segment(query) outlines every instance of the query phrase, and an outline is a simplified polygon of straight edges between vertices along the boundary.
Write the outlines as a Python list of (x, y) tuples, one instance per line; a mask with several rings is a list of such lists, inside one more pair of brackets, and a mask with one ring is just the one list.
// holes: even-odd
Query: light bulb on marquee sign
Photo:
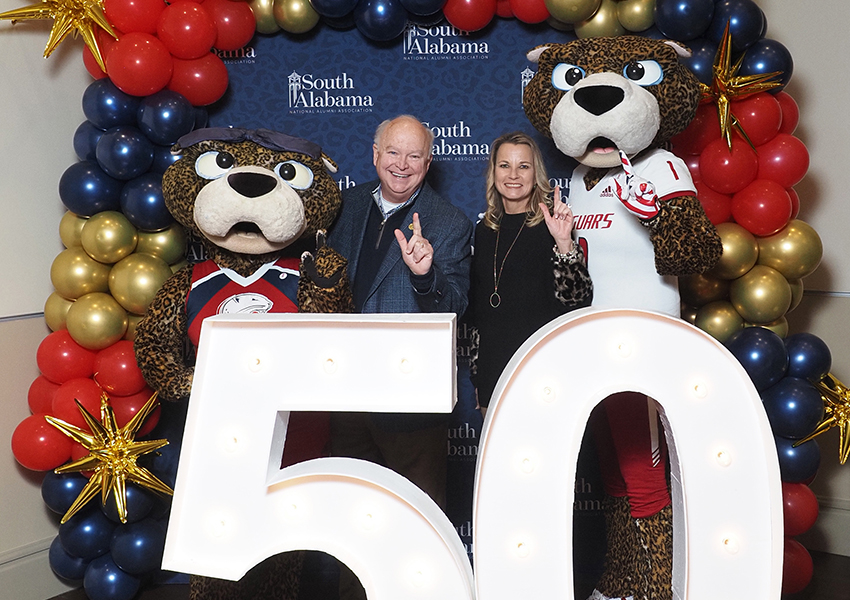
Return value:
[[(637, 390), (655, 398), (669, 438), (674, 511), (674, 597), (694, 599), (739, 598), (775, 600), (780, 597), (783, 540), (781, 486), (773, 438), (758, 395), (740, 364), (718, 341), (683, 321), (643, 311), (582, 309), (563, 316), (541, 329), (519, 349), (500, 379), (481, 434), (473, 502), (475, 578), (457, 532), (444, 513), (422, 491), (398, 474), (369, 462), (340, 458), (317, 459), (278, 469), (290, 410), (405, 412), (450, 412), (456, 400), (454, 315), (265, 315), (213, 317), (203, 324), (163, 563), (165, 569), (235, 580), (264, 559), (279, 552), (306, 549), (328, 552), (347, 564), (360, 579), (370, 599), (491, 600), (525, 598), (573, 598), (572, 559), (572, 510), (576, 461), (591, 408), (614, 391)], [(363, 338), (376, 351), (363, 352)], [(214, 485), (226, 473), (228, 486)]]

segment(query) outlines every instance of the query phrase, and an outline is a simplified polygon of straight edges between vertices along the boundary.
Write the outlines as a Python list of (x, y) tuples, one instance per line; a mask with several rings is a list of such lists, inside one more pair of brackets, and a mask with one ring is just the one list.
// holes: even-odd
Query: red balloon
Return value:
[(145, 386), (145, 380), (137, 364), (132, 341), (121, 340), (102, 350), (97, 354), (94, 365), (94, 380), (110, 395), (125, 396), (137, 393)]
[(92, 375), (96, 352), (82, 347), (73, 339), (68, 331), (63, 329), (49, 334), (40, 344), (37, 351), (36, 359), (39, 370), (43, 375), (54, 383), (61, 384), (73, 378), (88, 377)]
[(121, 90), (129, 95), (144, 96), (153, 94), (164, 88), (171, 78), (172, 70), (172, 59), (168, 50), (160, 40), (149, 33), (131, 32), (124, 35), (115, 43), (107, 58), (107, 72), (113, 83)]
[[(154, 393), (152, 389), (145, 387), (140, 391), (132, 395), (122, 397), (116, 396), (110, 398), (110, 403), (116, 417), (116, 421), (119, 427), (125, 426), (130, 420), (142, 407), (151, 397)], [(140, 437), (150, 432), (157, 424), (159, 420), (161, 410), (159, 405), (148, 417), (138, 432), (136, 437)]]
[(496, 12), (496, 0), (448, 0), (443, 8), (444, 15), (448, 22), (455, 27), (461, 30), (469, 32), (480, 30), (490, 23)]
[(694, 183), (701, 181), (701, 178), (699, 170), (699, 155), (686, 155), (681, 157), (684, 161), (689, 170), (692, 179)]
[(74, 400), (79, 401), (83, 406), (96, 420), (100, 421), (100, 410), (102, 389), (90, 378), (79, 378), (70, 380), (62, 384), (55, 393), (52, 408), (52, 414), (59, 419), (76, 426), (86, 431), (90, 430)]
[(220, 50), (236, 50), (245, 46), (252, 38), (256, 30), (256, 20), (250, 5), (246, 2), (227, 0), (205, 0), (203, 6), (215, 23), (217, 34), (214, 47)]
[(773, 95), (766, 92), (762, 92), (731, 104), (731, 111), (738, 120), (745, 133), (754, 146), (758, 146), (767, 142), (778, 134), (782, 120), (782, 110), (780, 105)]
[(11, 441), (12, 452), (17, 461), (26, 468), (37, 471), (45, 471), (53, 469), (67, 462), (70, 457), (72, 440), (44, 419), (45, 414), (39, 413), (30, 416), (21, 421), (13, 433)]
[(786, 91), (781, 91), (774, 96), (780, 105), (782, 112), (782, 121), (780, 127), (780, 133), (792, 134), (795, 131), (799, 121), (799, 108), (795, 100)]
[(799, 196), (794, 188), (787, 188), (786, 191), (791, 199), (792, 205), (792, 210), (790, 219), (794, 219), (798, 216), (800, 208), (800, 203)]
[(789, 134), (779, 134), (766, 143), (757, 147), (759, 171), (758, 178), (774, 180), (787, 188), (797, 184), (805, 175), (809, 166), (809, 156), (806, 146), (797, 138)]
[(495, 13), (497, 17), (504, 18), (514, 18), (514, 15), (511, 6), (510, 0), (497, 0)]
[(194, 59), (199, 58), (209, 53), (216, 40), (217, 32), (215, 23), (205, 8), (198, 3), (190, 0), (183, 0), (167, 7), (161, 14), (157, 27), (157, 35), (174, 57), (182, 59)]
[[(117, 40), (110, 35), (104, 30), (100, 28), (95, 28), (95, 38), (97, 42), (103, 62), (106, 63), (106, 58)], [(100, 66), (95, 59), (93, 54), (86, 44), (83, 47), (83, 57), (84, 65), (91, 76), (96, 79), (100, 79), (107, 76), (106, 72), (102, 70)]]
[(754, 235), (763, 237), (771, 235), (782, 229), (789, 221), (792, 209), (790, 197), (784, 187), (772, 180), (758, 179), (733, 196), (731, 208), (733, 217), (735, 221)]
[(758, 157), (751, 147), (739, 138), (733, 138), (731, 152), (724, 138), (717, 138), (706, 146), (700, 155), (700, 173), (702, 182), (715, 191), (724, 194), (733, 194), (743, 189), (755, 180), (759, 169)]
[(41, 413), (50, 413), (52, 410), (52, 404), (54, 396), (60, 385), (51, 381), (41, 374), (31, 384), (28, 391), (28, 406), (32, 414)]
[(549, 18), (550, 14), (545, 4), (544, 0), (510, 0), (510, 7), (513, 14), (517, 19), (526, 23), (533, 24), (540, 23)]
[(152, 34), (156, 32), (156, 26), (160, 15), (166, 6), (164, 0), (103, 0), (103, 9), (109, 23), (125, 33), (134, 32), (143, 32)]
[(813, 491), (806, 485), (802, 483), (796, 483), (782, 482), (782, 491), (784, 507), (784, 521), (785, 537), (791, 537), (801, 535), (810, 529), (814, 524), (818, 516), (819, 509), (817, 499)]
[(716, 107), (712, 104), (702, 104), (698, 108), (694, 118), (686, 129), (672, 138), (673, 151), (678, 155), (699, 155), (710, 142), (720, 138), (720, 126)]
[(698, 198), (707, 217), (715, 225), (729, 221), (732, 213), (732, 197), (728, 195), (718, 193), (699, 181), (696, 184)]
[(813, 562), (811, 556), (804, 546), (796, 540), (791, 538), (786, 538), (784, 548), (783, 576), (782, 581), (781, 592), (783, 595), (797, 593), (803, 590), (811, 581), (813, 574)]
[(211, 104), (221, 98), (227, 89), (228, 81), (227, 68), (219, 57), (212, 52), (201, 58), (190, 60), (173, 59), (174, 67), (172, 78), (168, 85), (168, 89), (180, 93), (194, 106), (205, 106)]

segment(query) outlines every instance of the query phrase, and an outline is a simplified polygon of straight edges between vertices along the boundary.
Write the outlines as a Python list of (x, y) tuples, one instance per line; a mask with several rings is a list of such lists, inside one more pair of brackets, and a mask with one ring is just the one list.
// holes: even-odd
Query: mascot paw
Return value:
[(314, 313), (325, 312), (353, 312), (353, 308), (346, 271), (347, 262), (344, 257), (325, 243), (325, 231), (319, 230), (316, 235), (316, 253), (304, 252), (301, 257), (301, 275), (298, 292), (299, 308), (300, 312)]

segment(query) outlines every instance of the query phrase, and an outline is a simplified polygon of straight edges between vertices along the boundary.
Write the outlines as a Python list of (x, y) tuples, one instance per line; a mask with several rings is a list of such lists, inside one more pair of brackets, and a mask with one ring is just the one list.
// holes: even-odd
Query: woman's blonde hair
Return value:
[(526, 145), (530, 147), (532, 154), (535, 179), (535, 185), (526, 210), (526, 226), (533, 226), (542, 222), (544, 218), (539, 202), (543, 202), (551, 210), (553, 202), (551, 195), (552, 191), (540, 149), (534, 140), (527, 134), (518, 131), (505, 134), (496, 139), (491, 146), (486, 179), (486, 197), (487, 207), (482, 220), (486, 226), (494, 231), (499, 229), (501, 219), (504, 213), (504, 206), (502, 198), (495, 185), (496, 158), (500, 147), (505, 144)]

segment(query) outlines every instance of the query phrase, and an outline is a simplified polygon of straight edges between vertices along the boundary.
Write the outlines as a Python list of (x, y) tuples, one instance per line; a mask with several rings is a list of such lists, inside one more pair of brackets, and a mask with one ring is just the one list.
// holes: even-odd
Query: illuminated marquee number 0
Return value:
[[(572, 510), (576, 462), (587, 419), (594, 405), (613, 392), (634, 389), (658, 400), (669, 439), (674, 505), (674, 597), (694, 599), (739, 598), (774, 600), (780, 597), (783, 534), (781, 491), (776, 453), (760, 399), (743, 369), (721, 344), (685, 322), (653, 313), (584, 309), (562, 317), (539, 331), (516, 353), (499, 383), (481, 435), (474, 496), (475, 579), (462, 544), (450, 521), (426, 495), (399, 475), (374, 464), (348, 459), (318, 459), (278, 470), (289, 410), (450, 411), (454, 401), (454, 317), (444, 315), (266, 315), (260, 318), (216, 317), (204, 323), (163, 564), (166, 569), (235, 580), (271, 554), (298, 549), (323, 550), (345, 562), (362, 581), (370, 600), (572, 598)], [(362, 352), (363, 338), (380, 351)]]

